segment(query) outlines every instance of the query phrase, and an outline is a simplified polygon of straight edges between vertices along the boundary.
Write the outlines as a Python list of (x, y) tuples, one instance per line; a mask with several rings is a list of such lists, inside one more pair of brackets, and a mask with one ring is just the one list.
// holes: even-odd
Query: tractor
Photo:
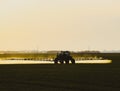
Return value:
[(65, 64), (63, 63), (68, 64), (69, 64), (71, 60), (72, 65), (73, 64), (75, 64), (75, 59), (71, 56), (69, 51), (61, 51), (61, 52), (57, 54), (56, 58), (54, 60), (55, 65), (56, 64), (60, 63), (61, 64)]

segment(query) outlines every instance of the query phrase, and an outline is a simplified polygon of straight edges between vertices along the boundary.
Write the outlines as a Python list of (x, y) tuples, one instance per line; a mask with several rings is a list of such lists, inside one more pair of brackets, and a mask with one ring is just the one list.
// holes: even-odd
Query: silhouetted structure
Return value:
[(62, 64), (64, 64), (65, 61), (66, 65), (67, 63), (68, 65), (70, 60), (72, 64), (75, 64), (75, 61), (70, 54), (70, 52), (68, 51), (62, 51), (58, 54), (57, 55), (55, 59), (54, 58), (54, 63), (57, 64), (58, 64), (58, 62)]

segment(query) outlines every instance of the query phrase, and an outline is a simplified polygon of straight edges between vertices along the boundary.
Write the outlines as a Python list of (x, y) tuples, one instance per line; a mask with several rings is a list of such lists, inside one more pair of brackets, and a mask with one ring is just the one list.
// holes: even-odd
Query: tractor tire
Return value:
[(66, 60), (65, 63), (68, 64), (69, 64), (69, 60)]

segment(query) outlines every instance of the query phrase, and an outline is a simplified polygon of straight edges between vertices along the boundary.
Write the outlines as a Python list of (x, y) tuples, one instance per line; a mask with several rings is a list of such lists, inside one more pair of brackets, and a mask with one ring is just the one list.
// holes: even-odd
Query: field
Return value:
[[(5, 59), (10, 60), (8, 59), (13, 60), (19, 59), (26, 60), (50, 60), (55, 58), (56, 57), (56, 53), (20, 53), (15, 52), (11, 53), (6, 53), (0, 54), (0, 60), (7, 60)], [(82, 59), (80, 58), (88, 59), (90, 57), (94, 58), (94, 57), (98, 58), (103, 57), (101, 58), (107, 59), (114, 60), (115, 63), (116, 61), (119, 62), (118, 60), (120, 59), (120, 53), (71, 53), (71, 55), (72, 55), (74, 59)]]
[(31, 65), (0, 65), (0, 91), (120, 91), (120, 58), (119, 54), (106, 54), (108, 55), (104, 55), (104, 57), (110, 58), (114, 61), (113, 62), (112, 64), (88, 64), (62, 65), (47, 64)]
[(47, 65), (43, 64), (45, 65), (1, 65), (0, 68), (0, 91), (120, 91), (120, 66), (118, 65), (106, 64), (108, 65), (78, 65), (80, 64), (72, 65)]

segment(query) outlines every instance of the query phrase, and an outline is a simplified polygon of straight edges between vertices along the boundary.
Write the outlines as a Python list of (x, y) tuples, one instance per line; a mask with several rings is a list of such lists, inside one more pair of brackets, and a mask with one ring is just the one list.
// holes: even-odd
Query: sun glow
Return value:
[[(0, 65), (5, 64), (54, 64), (54, 62), (52, 61), (33, 61), (27, 60), (29, 61), (25, 60), (26, 61), (22, 60), (1, 60), (0, 63)], [(112, 63), (112, 60), (80, 60), (75, 62), (77, 63), (75, 64), (107, 64)]]

